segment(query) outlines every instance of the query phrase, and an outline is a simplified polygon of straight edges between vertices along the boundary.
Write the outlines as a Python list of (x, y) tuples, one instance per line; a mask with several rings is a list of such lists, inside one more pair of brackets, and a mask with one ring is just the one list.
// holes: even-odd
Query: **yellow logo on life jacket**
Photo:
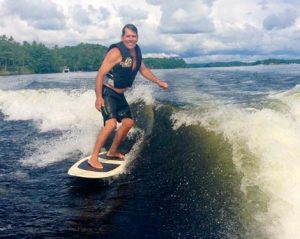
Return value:
[(120, 62), (120, 65), (123, 67), (127, 67), (125, 68), (130, 67), (132, 66), (132, 59), (129, 57), (124, 60), (125, 61)]

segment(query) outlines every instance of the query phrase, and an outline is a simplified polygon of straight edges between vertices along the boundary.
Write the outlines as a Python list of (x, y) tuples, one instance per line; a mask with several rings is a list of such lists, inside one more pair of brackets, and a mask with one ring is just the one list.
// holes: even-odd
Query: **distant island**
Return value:
[(300, 59), (267, 59), (265, 60), (258, 60), (254, 62), (246, 62), (236, 61), (224, 62), (220, 62), (200, 63), (195, 63), (187, 64), (187, 67), (191, 68), (206, 67), (223, 67), (242, 66), (246, 66), (265, 65), (269, 65), (288, 64), (300, 64)]
[[(104, 55), (108, 48), (99, 44), (93, 44), (81, 43), (76, 46), (72, 46), (58, 47), (57, 45), (50, 49), (43, 44), (35, 41), (31, 43), (24, 41), (22, 44), (17, 42), (12, 37), (0, 36), (0, 75), (21, 74), (48, 73), (87, 71), (97, 71), (103, 59)], [(171, 57), (169, 58), (143, 58), (144, 61), (147, 66), (153, 69), (195, 68), (202, 67), (219, 67), (242, 66), (250, 66), (264, 64), (264, 65), (277, 64), (300, 64), (300, 60), (270, 59), (248, 63), (238, 61), (226, 62), (196, 63), (187, 64), (181, 57)]]

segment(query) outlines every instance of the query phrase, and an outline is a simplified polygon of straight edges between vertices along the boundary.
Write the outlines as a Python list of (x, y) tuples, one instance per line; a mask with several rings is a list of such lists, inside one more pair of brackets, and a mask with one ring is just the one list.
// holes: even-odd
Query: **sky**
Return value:
[(120, 41), (122, 27), (129, 22), (135, 24), (139, 30), (139, 44), (145, 57), (177, 56), (184, 58), (189, 63), (223, 61), (252, 61), (270, 58), (300, 59), (300, 0), (112, 0), (0, 0), (0, 35), (12, 36), (14, 40), (21, 43), (25, 41), (30, 42), (35, 41), (43, 43), (49, 47), (56, 45), (60, 47), (77, 45), (82, 42), (108, 46), (113, 43)]

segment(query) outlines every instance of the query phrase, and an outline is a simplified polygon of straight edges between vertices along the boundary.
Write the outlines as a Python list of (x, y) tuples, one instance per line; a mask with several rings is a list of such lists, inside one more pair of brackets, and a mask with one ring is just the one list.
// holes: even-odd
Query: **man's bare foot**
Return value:
[(103, 169), (103, 165), (99, 162), (97, 154), (96, 156), (94, 156), (92, 155), (90, 159), (88, 160), (88, 164), (92, 167), (98, 169)]
[(125, 155), (124, 155), (119, 152), (112, 152), (114, 153), (110, 152), (106, 152), (108, 153), (106, 154), (108, 158), (116, 158), (124, 160), (125, 159)]

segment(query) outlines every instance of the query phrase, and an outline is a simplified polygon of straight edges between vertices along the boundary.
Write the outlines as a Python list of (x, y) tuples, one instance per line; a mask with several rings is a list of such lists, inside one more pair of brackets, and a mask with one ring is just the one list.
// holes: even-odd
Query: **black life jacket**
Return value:
[(120, 42), (116, 44), (112, 44), (109, 48), (107, 52), (116, 47), (120, 50), (122, 57), (122, 61), (118, 64), (115, 65), (112, 69), (106, 76), (114, 81), (114, 87), (119, 89), (124, 88), (131, 87), (140, 68), (142, 60), (142, 56), (141, 51), (138, 45), (136, 45), (135, 50), (137, 59), (136, 60), (136, 66), (134, 70), (132, 72), (133, 59), (128, 48), (126, 48), (123, 42)]

